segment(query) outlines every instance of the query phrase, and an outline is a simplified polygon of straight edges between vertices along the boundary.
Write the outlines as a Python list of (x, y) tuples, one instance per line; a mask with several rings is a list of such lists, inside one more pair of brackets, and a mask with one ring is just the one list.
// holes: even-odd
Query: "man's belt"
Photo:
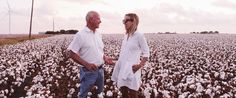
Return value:
[(102, 64), (98, 66), (98, 70), (99, 69), (103, 68), (104, 64)]

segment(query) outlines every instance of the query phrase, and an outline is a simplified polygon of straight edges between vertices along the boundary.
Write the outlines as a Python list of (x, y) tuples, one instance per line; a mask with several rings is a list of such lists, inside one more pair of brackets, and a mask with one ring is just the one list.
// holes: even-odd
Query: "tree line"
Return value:
[(190, 32), (190, 34), (219, 34), (219, 31), (202, 31), (200, 32)]

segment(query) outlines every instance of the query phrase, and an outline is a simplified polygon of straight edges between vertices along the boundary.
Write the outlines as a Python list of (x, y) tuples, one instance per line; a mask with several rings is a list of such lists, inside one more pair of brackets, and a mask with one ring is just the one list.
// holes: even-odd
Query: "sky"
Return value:
[[(98, 29), (100, 33), (104, 34), (125, 33), (124, 25), (122, 23), (125, 14), (130, 13), (136, 13), (139, 17), (140, 20), (138, 28), (139, 32), (147, 33), (168, 32), (185, 33), (205, 31), (218, 31), (222, 33), (236, 34), (236, 0), (34, 0), (34, 10), (33, 17), (32, 34), (38, 34), (39, 32), (52, 31), (53, 29), (53, 19), (55, 26), (55, 31), (64, 29), (65, 30), (74, 29), (78, 30), (82, 30), (86, 26), (85, 17), (88, 11), (92, 10), (97, 11), (100, 15), (102, 23), (100, 25), (99, 29)], [(0, 34), (29, 34), (31, 7), (31, 0), (0, 0)], [(10, 31), (9, 28), (9, 12), (10, 14)]]

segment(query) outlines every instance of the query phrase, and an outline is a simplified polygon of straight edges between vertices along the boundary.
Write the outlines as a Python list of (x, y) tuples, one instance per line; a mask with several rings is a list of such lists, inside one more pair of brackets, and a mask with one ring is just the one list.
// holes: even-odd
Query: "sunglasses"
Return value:
[(133, 22), (135, 20), (133, 19), (124, 19), (123, 22), (123, 24), (126, 24), (128, 21)]

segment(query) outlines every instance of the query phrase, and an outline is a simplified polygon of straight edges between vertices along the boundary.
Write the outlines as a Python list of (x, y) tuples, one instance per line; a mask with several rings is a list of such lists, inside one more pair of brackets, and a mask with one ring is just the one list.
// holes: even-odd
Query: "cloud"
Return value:
[(41, 2), (36, 2), (38, 1), (34, 2), (34, 16), (37, 17), (52, 17), (57, 14), (58, 11), (57, 10), (56, 4), (58, 4), (54, 2), (56, 1), (51, 0), (53, 1), (49, 0), (51, 1), (45, 0), (41, 0)]
[(107, 5), (109, 4), (102, 0), (60, 0), (63, 1), (70, 3), (75, 3), (83, 5), (87, 5), (93, 3), (97, 3), (98, 5), (98, 3), (106, 5)]
[[(43, 31), (52, 30), (52, 20), (54, 16), (56, 30), (65, 29), (76, 29), (81, 30), (85, 25), (85, 16), (87, 12), (91, 10), (95, 10), (99, 12), (101, 16), (102, 22), (100, 25), (100, 29), (102, 33), (124, 33), (124, 25), (122, 24), (122, 20), (125, 14), (129, 12), (133, 12), (137, 13), (140, 19), (139, 29), (143, 32), (173, 31), (180, 32), (186, 32), (206, 30), (220, 30), (226, 32), (234, 32), (236, 23), (236, 2), (233, 0), (212, 0), (208, 1), (202, 0), (193, 1), (185, 0), (178, 1), (170, 0), (160, 0), (153, 3), (141, 1), (137, 1), (137, 3), (133, 3), (130, 1), (115, 1), (91, 0), (93, 1), (81, 0), (36, 0), (34, 7), (33, 28), (33, 32), (38, 33), (39, 31)], [(12, 4), (12, 27), (12, 31), (19, 32), (28, 32), (29, 19), (30, 17), (31, 0), (26, 1), (14, 1), (18, 3)], [(4, 32), (8, 32), (8, 20), (7, 11), (3, 10), (8, 6), (0, 6), (0, 25), (3, 27), (0, 27), (0, 33)], [(121, 8), (120, 5), (124, 5)], [(1, 21), (1, 16), (3, 18)]]
[(216, 6), (228, 9), (233, 10), (235, 11), (236, 9), (236, 2), (233, 2), (233, 0), (215, 0), (212, 4)]
[[(142, 30), (148, 32), (168, 31), (175, 32), (173, 31), (189, 33), (187, 32), (206, 30), (219, 30), (227, 32), (232, 32), (232, 25), (236, 25), (236, 19), (234, 18), (236, 14), (229, 15), (224, 13), (220, 11), (216, 13), (213, 13), (206, 10), (203, 10), (195, 8), (188, 8), (180, 5), (174, 4), (163, 3), (151, 9), (139, 9), (134, 12), (138, 13), (140, 16), (140, 21), (141, 19), (140, 26)], [(223, 29), (226, 28), (228, 29)]]

